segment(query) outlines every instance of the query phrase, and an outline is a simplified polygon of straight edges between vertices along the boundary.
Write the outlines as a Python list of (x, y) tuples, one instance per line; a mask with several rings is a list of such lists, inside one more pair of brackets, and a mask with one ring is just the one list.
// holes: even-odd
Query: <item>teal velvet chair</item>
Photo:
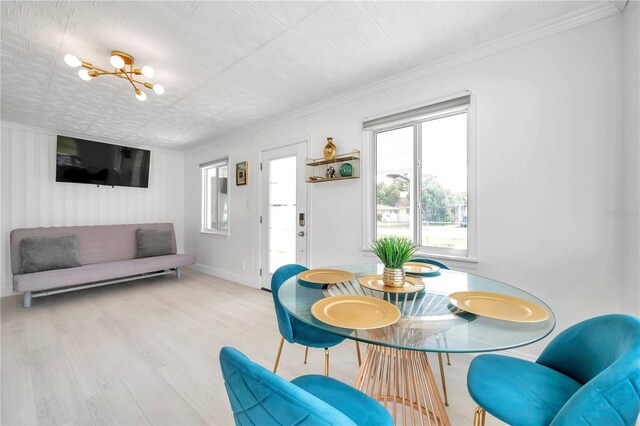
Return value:
[(484, 424), (485, 410), (499, 419), (511, 425), (534, 426), (538, 425), (571, 426), (605, 425), (610, 426), (634, 425), (640, 410), (640, 319), (628, 315), (615, 314), (593, 318), (575, 325), (559, 334), (546, 348), (535, 363), (499, 355), (482, 355), (475, 358), (470, 365), (467, 382), (470, 395), (479, 406), (475, 412), (474, 425)]
[[(297, 275), (301, 272), (308, 270), (306, 267), (295, 264), (289, 264), (279, 268), (273, 273), (271, 284), (271, 288), (279, 330), (282, 337), (279, 346), (273, 371), (276, 374), (283, 346), (285, 340), (291, 343), (297, 343), (305, 346), (304, 362), (306, 365), (309, 347), (318, 348), (324, 348), (325, 352), (325, 375), (329, 376), (329, 348), (341, 343), (345, 338), (332, 333), (327, 332), (306, 324), (290, 315), (282, 305), (279, 300), (277, 295), (278, 291), (283, 283), (290, 278)], [(358, 343), (356, 340), (356, 346), (358, 358), (358, 362), (360, 365), (360, 352)]]
[[(449, 406), (448, 401), (448, 396), (447, 392), (445, 375), (444, 370), (444, 365), (442, 355), (439, 351), (437, 354), (438, 357), (439, 367), (441, 378), (443, 392), (444, 402), (445, 406)], [(409, 261), (435, 265), (445, 270), (451, 269), (445, 264), (435, 260), (427, 258), (414, 258)], [(451, 362), (449, 353), (445, 353), (448, 365), (450, 366)]]
[(235, 423), (240, 426), (257, 425), (263, 426), (278, 425), (286, 426), (327, 425), (392, 426), (393, 422), (389, 412), (380, 404), (363, 393), (339, 381), (320, 375), (307, 375), (299, 377), (289, 382), (254, 363), (241, 353), (231, 347), (223, 347), (219, 357), (226, 390), (231, 404)]
[(435, 265), (441, 268), (442, 269), (449, 270), (450, 268), (446, 265), (445, 264), (435, 260), (427, 258), (414, 258), (409, 261), (414, 262), (418, 262)]

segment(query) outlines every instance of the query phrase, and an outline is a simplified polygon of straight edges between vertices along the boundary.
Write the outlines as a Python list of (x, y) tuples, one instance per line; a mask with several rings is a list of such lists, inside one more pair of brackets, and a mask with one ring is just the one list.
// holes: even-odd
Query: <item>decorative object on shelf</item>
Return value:
[(139, 81), (134, 79), (135, 76), (142, 75), (148, 78), (154, 78), (155, 72), (151, 66), (144, 66), (141, 68), (133, 68), (134, 60), (133, 56), (125, 52), (115, 50), (111, 52), (110, 63), (114, 67), (114, 71), (110, 71), (97, 67), (86, 61), (82, 61), (72, 54), (65, 55), (64, 59), (67, 65), (75, 68), (82, 67), (78, 72), (78, 74), (82, 80), (89, 81), (102, 75), (112, 75), (129, 81), (133, 87), (137, 99), (141, 101), (145, 101), (147, 97), (136, 84), (152, 90), (158, 95), (162, 95), (165, 90), (162, 85)]
[(352, 176), (353, 172), (353, 166), (349, 163), (344, 163), (340, 166), (339, 171), (341, 176), (343, 177), (347, 177)]
[(328, 137), (327, 139), (327, 143), (324, 148), (324, 156), (325, 160), (330, 161), (331, 161), (335, 160), (337, 151), (336, 146), (333, 142), (333, 138), (332, 137)]
[(326, 174), (326, 178), (329, 179), (334, 179), (335, 177), (335, 169), (333, 166), (329, 166), (327, 169)]
[(383, 281), (386, 286), (393, 287), (404, 287), (406, 275), (403, 268), (404, 264), (411, 259), (417, 250), (417, 246), (412, 243), (409, 239), (403, 237), (393, 236), (384, 236), (373, 242), (370, 246), (373, 252), (377, 255), (384, 265), (383, 276)]
[[(351, 152), (343, 154), (337, 154), (332, 160), (328, 160), (323, 157), (314, 159), (307, 158), (305, 163), (306, 167), (306, 182), (311, 183), (324, 182), (360, 178), (360, 151), (356, 150), (352, 150)], [(334, 170), (334, 174), (331, 178), (327, 173), (330, 165)], [(343, 167), (347, 161), (347, 166)], [(349, 169), (351, 173), (348, 175)]]
[(247, 184), (248, 162), (249, 161), (243, 161), (245, 162), (236, 163), (236, 186), (245, 185)]

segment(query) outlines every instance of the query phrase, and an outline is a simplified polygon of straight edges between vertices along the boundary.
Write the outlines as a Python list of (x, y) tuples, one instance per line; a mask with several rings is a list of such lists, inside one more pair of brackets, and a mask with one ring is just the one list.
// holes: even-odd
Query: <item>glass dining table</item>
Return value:
[[(458, 271), (442, 270), (437, 275), (425, 277), (411, 276), (424, 282), (424, 290), (413, 293), (394, 293), (372, 290), (359, 285), (358, 277), (382, 274), (383, 264), (349, 264), (330, 267), (351, 272), (357, 277), (350, 281), (324, 285), (299, 282), (295, 276), (286, 281), (280, 288), (277, 296), (284, 307), (292, 316), (305, 323), (326, 331), (368, 344), (353, 386), (369, 395), (391, 409), (395, 422), (418, 424), (450, 425), (450, 421), (435, 381), (426, 353), (473, 353), (497, 351), (529, 345), (547, 336), (555, 327), (555, 315), (545, 303), (531, 294), (503, 282)], [(371, 329), (348, 329), (333, 326), (318, 320), (311, 314), (311, 307), (322, 299), (345, 295), (366, 296), (389, 301), (400, 310), (400, 319), (392, 325)], [(548, 318), (535, 322), (517, 322), (494, 319), (465, 312), (453, 306), (447, 297), (452, 293), (462, 291), (481, 291), (520, 298), (544, 308), (548, 313)]]

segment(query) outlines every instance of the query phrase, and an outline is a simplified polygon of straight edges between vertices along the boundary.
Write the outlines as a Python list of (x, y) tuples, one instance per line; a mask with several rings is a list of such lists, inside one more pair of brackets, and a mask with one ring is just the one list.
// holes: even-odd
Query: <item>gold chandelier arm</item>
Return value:
[[(117, 72), (99, 71), (101, 72), (96, 72), (95, 76), (108, 75), (112, 75), (120, 78), (129, 80), (133, 82), (141, 85), (146, 87), (147, 88), (152, 89), (153, 85), (150, 83), (148, 83), (124, 76), (129, 74), (128, 72), (122, 73), (124, 72)], [(148, 86), (151, 85), (151, 87)], [(98, 68), (93, 68), (96, 69)]]
[(120, 73), (116, 72), (96, 71), (95, 70), (95, 74), (96, 76), (107, 75), (112, 75), (119, 76)]
[[(126, 76), (121, 78), (126, 78), (131, 84), (136, 91), (139, 90), (136, 86), (134, 82), (127, 72), (122, 73)], [(119, 74), (118, 76), (120, 76)]]
[(93, 73), (91, 77), (96, 77), (104, 75), (112, 75), (124, 79), (128, 80), (133, 86), (134, 90), (138, 90), (136, 83), (149, 89), (153, 89), (153, 84), (146, 82), (140, 81), (133, 78), (134, 75), (138, 75), (132, 65), (130, 65), (130, 69), (128, 72), (125, 67), (115, 71), (110, 71), (97, 67), (83, 61), (83, 66), (88, 69)]

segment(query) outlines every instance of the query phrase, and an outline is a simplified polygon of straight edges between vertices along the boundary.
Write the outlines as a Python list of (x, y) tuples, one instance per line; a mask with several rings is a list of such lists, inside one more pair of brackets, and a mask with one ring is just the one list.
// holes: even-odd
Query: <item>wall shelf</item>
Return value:
[[(306, 178), (306, 182), (309, 183), (332, 182), (341, 180), (356, 179), (360, 177), (360, 150), (353, 150), (349, 153), (336, 155), (336, 158), (332, 160), (327, 160), (323, 158), (313, 159), (307, 158), (305, 163), (307, 167)], [(349, 176), (340, 176), (340, 167), (345, 163), (349, 163), (352, 167), (352, 174)], [(326, 173), (329, 166), (333, 166), (335, 170), (335, 178), (327, 178)]]

